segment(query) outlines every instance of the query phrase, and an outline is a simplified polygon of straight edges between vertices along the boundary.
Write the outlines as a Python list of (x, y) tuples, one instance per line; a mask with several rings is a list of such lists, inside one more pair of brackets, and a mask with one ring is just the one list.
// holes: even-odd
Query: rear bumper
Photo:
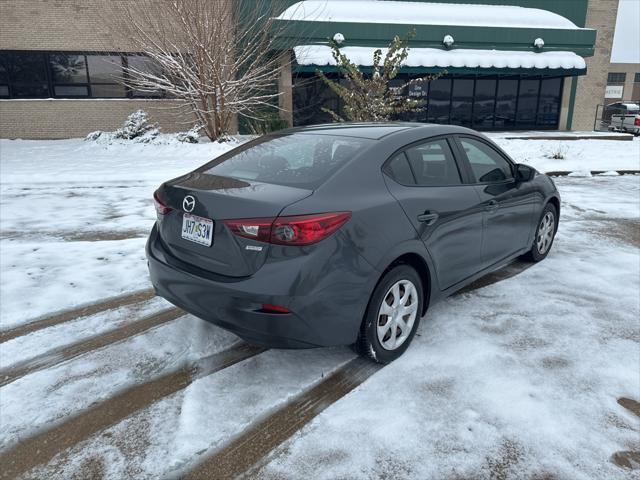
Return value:
[[(338, 268), (327, 269), (326, 258), (309, 258), (300, 265), (285, 265), (286, 261), (279, 261), (272, 265), (266, 264), (254, 275), (242, 278), (228, 277), (201, 271), (196, 267), (185, 264), (171, 255), (160, 238), (154, 225), (146, 247), (150, 277), (157, 294), (193, 315), (233, 332), (248, 342), (272, 348), (305, 348), (351, 344), (355, 341), (368, 299), (378, 274), (369, 264), (363, 261), (359, 262), (355, 273), (342, 271)], [(264, 303), (279, 305), (289, 308), (293, 313), (285, 314), (266, 313), (259, 310)], [(290, 274), (291, 267), (300, 269), (294, 276)], [(335, 255), (336, 249), (329, 249), (330, 255)], [(311, 270), (308, 275), (302, 270)]]

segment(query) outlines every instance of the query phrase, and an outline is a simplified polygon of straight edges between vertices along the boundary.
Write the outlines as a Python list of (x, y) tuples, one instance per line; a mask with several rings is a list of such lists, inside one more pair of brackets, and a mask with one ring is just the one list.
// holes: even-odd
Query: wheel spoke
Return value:
[(389, 305), (387, 304), (386, 300), (383, 300), (379, 313), (379, 317), (380, 315), (384, 315), (391, 316), (393, 313), (393, 308)]
[(393, 301), (392, 305), (393, 307), (398, 306), (400, 298), (400, 284), (396, 283), (392, 288), (391, 292), (393, 296)]

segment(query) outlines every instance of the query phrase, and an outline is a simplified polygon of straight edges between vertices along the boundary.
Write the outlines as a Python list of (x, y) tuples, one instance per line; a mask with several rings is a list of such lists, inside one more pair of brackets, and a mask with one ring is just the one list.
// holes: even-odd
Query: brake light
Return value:
[(269, 242), (271, 232), (271, 228), (274, 221), (274, 218), (256, 218), (252, 219), (230, 220), (223, 221), (235, 235), (264, 242)]
[(634, 120), (634, 126), (640, 126), (640, 116), (636, 116)]
[(329, 213), (271, 218), (263, 218), (232, 220), (228, 220), (224, 222), (231, 230), (235, 234), (239, 236), (269, 243), (294, 246), (302, 246), (314, 244), (328, 237), (341, 227), (351, 216), (351, 212), (335, 212)]
[(160, 198), (157, 190), (153, 195), (153, 199), (155, 208), (158, 215), (165, 215), (172, 211), (173, 209), (165, 204)]
[(289, 309), (288, 308), (277, 305), (269, 304), (262, 304), (260, 310), (265, 313), (286, 314), (291, 313)]
[(314, 244), (328, 237), (341, 227), (351, 216), (351, 212), (339, 212), (335, 213), (282, 217), (276, 218), (272, 228), (270, 243), (286, 245), (296, 245), (300, 246)]

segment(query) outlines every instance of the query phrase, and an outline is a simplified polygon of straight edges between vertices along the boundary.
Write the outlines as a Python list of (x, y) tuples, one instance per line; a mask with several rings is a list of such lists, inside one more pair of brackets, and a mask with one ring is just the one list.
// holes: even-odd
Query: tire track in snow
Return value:
[(3, 467), (2, 476), (6, 478), (15, 478), (42, 464), (48, 463), (52, 458), (104, 429), (121, 421), (155, 402), (189, 386), (193, 381), (217, 372), (265, 351), (264, 348), (238, 343), (222, 351), (199, 360), (150, 381), (133, 386), (48, 429), (22, 440), (10, 449), (0, 453), (0, 463)]
[(383, 367), (366, 359), (358, 357), (350, 361), (313, 387), (301, 393), (281, 408), (272, 413), (246, 430), (228, 444), (217, 451), (180, 478), (188, 479), (217, 478), (234, 478), (251, 470), (256, 471), (265, 457), (328, 407), (346, 395)]
[(0, 371), (0, 387), (8, 384), (31, 373), (55, 366), (60, 363), (73, 359), (83, 354), (112, 344), (140, 334), (150, 329), (186, 315), (183, 311), (177, 308), (169, 308), (120, 327), (75, 343), (58, 348), (21, 362), (14, 364), (7, 368)]
[(145, 290), (108, 299), (76, 308), (63, 311), (53, 315), (34, 320), (22, 325), (0, 331), (0, 344), (14, 338), (28, 334), (32, 332), (84, 317), (125, 306), (143, 302), (149, 300), (155, 296), (154, 290)]

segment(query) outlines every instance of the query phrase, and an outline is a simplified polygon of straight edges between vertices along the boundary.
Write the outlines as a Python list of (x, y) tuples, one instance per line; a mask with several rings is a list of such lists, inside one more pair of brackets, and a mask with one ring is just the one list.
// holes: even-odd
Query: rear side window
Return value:
[(257, 141), (234, 150), (228, 154), (224, 155), (198, 170), (207, 174), (305, 188), (316, 188), (341, 166), (353, 158), (373, 140), (339, 136), (294, 133), (287, 135), (263, 137)]
[(477, 181), (481, 183), (490, 183), (501, 182), (513, 178), (513, 174), (509, 162), (501, 156), (498, 152), (488, 145), (480, 141), (469, 138), (460, 138), (460, 142), (469, 162)]
[(459, 171), (453, 155), (446, 139), (441, 139), (416, 146), (410, 148), (405, 151), (410, 167), (416, 180), (416, 184), (420, 186), (437, 186), (458, 185), (462, 183)]
[(385, 171), (388, 175), (399, 183), (405, 185), (415, 185), (415, 180), (407, 159), (404, 153), (400, 153), (393, 158), (385, 167)]

